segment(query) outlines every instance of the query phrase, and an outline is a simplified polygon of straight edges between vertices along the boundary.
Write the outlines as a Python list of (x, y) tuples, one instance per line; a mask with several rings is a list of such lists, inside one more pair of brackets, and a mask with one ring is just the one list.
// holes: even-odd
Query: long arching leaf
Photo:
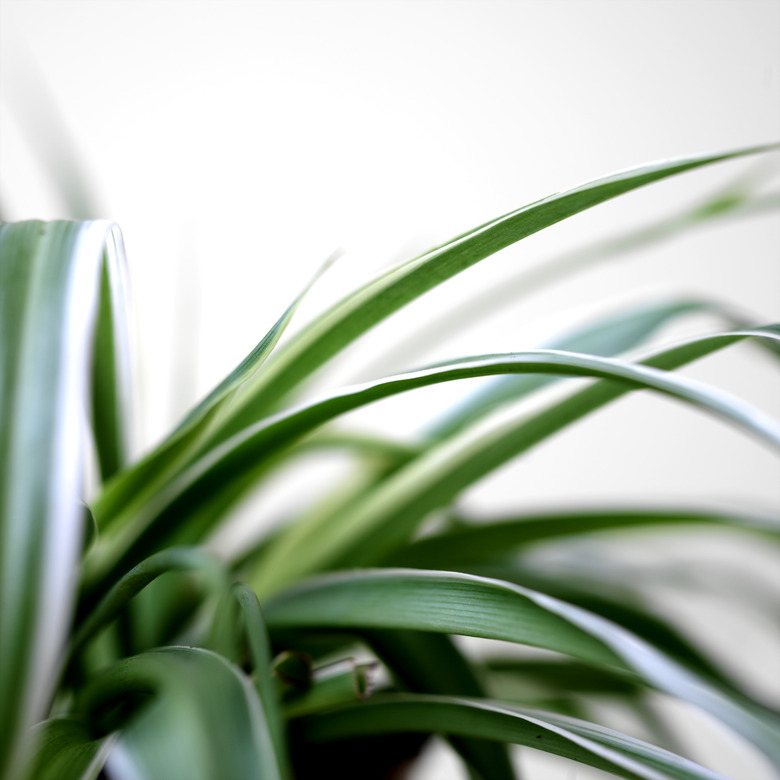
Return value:
[(435, 286), (500, 250), (575, 214), (648, 184), (690, 170), (737, 157), (777, 149), (777, 144), (725, 154), (672, 160), (623, 171), (550, 196), (493, 220), (391, 270), (337, 304), (290, 343), (257, 379), (255, 387), (246, 393), (233, 412), (233, 420), (219, 433), (219, 442), (239, 431), (265, 413), (288, 391), (346, 345), (393, 312)]
[[(693, 381), (644, 365), (636, 365), (616, 360), (572, 353), (539, 350), (525, 353), (474, 358), (384, 379), (340, 391), (323, 400), (271, 418), (247, 429), (205, 457), (159, 493), (152, 504), (136, 510), (129, 523), (122, 524), (117, 534), (106, 533), (96, 546), (87, 562), (86, 586), (92, 590), (119, 569), (133, 565), (150, 553), (166, 534), (171, 534), (193, 511), (208, 512), (210, 502), (234, 491), (236, 485), (264, 459), (279, 451), (323, 423), (360, 406), (404, 391), (452, 380), (504, 373), (541, 373), (575, 376), (603, 377), (618, 381), (624, 386), (650, 388), (688, 402), (732, 421), (774, 446), (780, 445), (780, 426), (763, 413), (731, 397)], [(344, 519), (310, 546), (315, 561), (333, 559), (366, 531), (366, 522), (387, 529), (386, 516), (400, 500), (407, 503), (413, 498), (418, 507), (432, 508), (431, 502), (439, 499), (442, 491), (428, 490), (426, 501), (420, 501), (419, 490), (394, 491), (394, 498), (380, 511), (363, 511), (358, 521)], [(473, 448), (448, 445), (459, 463), (467, 462), (472, 470), (482, 467), (473, 461)], [(710, 339), (722, 343), (739, 339), (748, 332), (723, 334)], [(296, 572), (285, 569), (288, 576), (304, 571), (312, 562), (298, 550), (300, 566)], [(264, 570), (268, 577), (272, 571), (266, 566)], [(540, 415), (539, 422), (550, 423)], [(410, 513), (408, 523), (415, 519)]]
[[(637, 188), (679, 173), (733, 158), (775, 150), (777, 146), (771, 145), (722, 154), (667, 161), (622, 172), (543, 199), (491, 221), (381, 275), (338, 303), (293, 339), (243, 385), (240, 397), (236, 397), (219, 425), (210, 430), (208, 443), (200, 445), (200, 439), (189, 441), (179, 454), (191, 459), (236, 435), (275, 409), (280, 399), (339, 351), (383, 319), (432, 288), (501, 249), (575, 214)], [(154, 454), (111, 484), (94, 509), (101, 525), (108, 524), (130, 504), (147, 502), (152, 499), (157, 488), (145, 487), (145, 482), (169, 457)], [(163, 443), (160, 453), (170, 444)]]
[(328, 741), (387, 733), (420, 731), (445, 733), (499, 740), (522, 745), (576, 761), (631, 780), (727, 780), (724, 776), (662, 749), (603, 727), (566, 717), (486, 700), (418, 695), (389, 695), (327, 713), (304, 718), (299, 726), (306, 738), (313, 742)]
[[(432, 510), (445, 505), (465, 488), (500, 465), (588, 413), (627, 392), (627, 386), (602, 381), (528, 418), (524, 411), (486, 426), (481, 421), (431, 448), (387, 479), (355, 505), (319, 524), (293, 526), (272, 545), (258, 562), (253, 584), (258, 590), (271, 589), (304, 573), (341, 565), (373, 565), (406, 542), (421, 520)], [(769, 339), (777, 339), (773, 333), (754, 331), (719, 335), (692, 340), (683, 346), (660, 352), (652, 359), (665, 367), (677, 365), (702, 354), (702, 350), (712, 351), (748, 334)], [(586, 360), (603, 365), (616, 362), (590, 356)], [(555, 370), (550, 367), (539, 372), (550, 374)], [(675, 375), (663, 374), (669, 380)]]
[(780, 766), (780, 750), (776, 738), (779, 722), (769, 714), (725, 694), (614, 623), (542, 593), (503, 581), (452, 572), (379, 569), (322, 576), (308, 580), (278, 595), (265, 606), (266, 619), (272, 634), (311, 630), (334, 630), (408, 629), (459, 634), (514, 642), (552, 650), (614, 671), (630, 670), (644, 683), (705, 710), (742, 735)]

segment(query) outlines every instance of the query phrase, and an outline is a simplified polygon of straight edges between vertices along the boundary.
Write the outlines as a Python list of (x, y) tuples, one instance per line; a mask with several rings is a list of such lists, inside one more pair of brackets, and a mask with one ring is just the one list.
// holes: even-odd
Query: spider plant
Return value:
[[(525, 750), (544, 752), (624, 778), (721, 778), (694, 760), (656, 706), (670, 698), (707, 713), (780, 768), (780, 717), (644, 595), (641, 573), (606, 557), (593, 568), (540, 565), (532, 551), (615, 537), (642, 545), (648, 531), (674, 545), (675, 530), (725, 528), (775, 544), (780, 526), (771, 506), (763, 513), (701, 504), (657, 507), (639, 497), (633, 505), (526, 509), (495, 517), (471, 516), (458, 499), (468, 487), (575, 423), (636, 390), (663, 395), (731, 426), (773, 451), (780, 447), (780, 424), (747, 402), (675, 371), (744, 340), (756, 343), (770, 362), (780, 353), (780, 327), (735, 314), (737, 306), (680, 296), (612, 309), (551, 338), (543, 347), (519, 343), (515, 352), (464, 356), (347, 386), (317, 387), (320, 370), (383, 319), (470, 266), (540, 230), (647, 184), (735, 158), (775, 151), (770, 147), (662, 162), (621, 172), (519, 208), (380, 274), (289, 335), (304, 290), (245, 359), (158, 445), (133, 462), (129, 457), (130, 375), (124, 251), (119, 228), (104, 221), (24, 222), (0, 226), (0, 603), (0, 777), (71, 780), (101, 777), (159, 780), (399, 776), (433, 735), (443, 735), (471, 778), (516, 778)], [(230, 546), (213, 541), (231, 537), (234, 509), (275, 481), (315, 454), (349, 456), (350, 467), (331, 489)], [(665, 222), (545, 267), (546, 276), (521, 279), (516, 295), (639, 244), (658, 241), (705, 222), (776, 208), (778, 198), (732, 188)], [(400, 438), (348, 428), (349, 413), (401, 393), (476, 378), (453, 406), (435, 411), (423, 429)], [(719, 319), (720, 329), (670, 344), (654, 342), (653, 333), (702, 312)], [(633, 714), (635, 726), (618, 731), (604, 701)]]

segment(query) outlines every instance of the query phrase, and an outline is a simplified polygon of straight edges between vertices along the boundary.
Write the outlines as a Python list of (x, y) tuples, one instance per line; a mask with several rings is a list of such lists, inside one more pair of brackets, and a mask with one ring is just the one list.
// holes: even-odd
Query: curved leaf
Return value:
[[(262, 461), (325, 422), (357, 407), (403, 391), (451, 380), (502, 373), (534, 373), (605, 377), (622, 382), (618, 391), (604, 390), (592, 409), (625, 391), (624, 386), (650, 388), (693, 404), (736, 423), (774, 446), (780, 445), (780, 426), (765, 414), (725, 394), (685, 378), (668, 374), (647, 365), (631, 364), (612, 359), (561, 352), (539, 350), (508, 355), (480, 357), (387, 378), (338, 392), (322, 400), (255, 424), (203, 458), (156, 496), (155, 501), (138, 512), (114, 534), (106, 533), (93, 548), (87, 560), (85, 582), (88, 593), (110, 584), (115, 572), (134, 564), (170, 536), (192, 511), (208, 511), (210, 501), (219, 502)], [(424, 481), (399, 491), (395, 486), (380, 497), (383, 507), (377, 508), (375, 495), (369, 511), (362, 507), (356, 518), (344, 519), (311, 542), (305, 556), (299, 545), (296, 549), (300, 564), (294, 572), (285, 559), (284, 574), (288, 579), (320, 562), (332, 560), (368, 531), (367, 525), (371, 523), (374, 543), (387, 543), (376, 534), (379, 525), (383, 534), (407, 535), (409, 525), (441, 499), (442, 490), (432, 489), (425, 480), (438, 476), (443, 463), (447, 469), (443, 476), (452, 490), (467, 484), (460, 475), (457, 483), (451, 478), (452, 465), (436, 451), (420, 466)], [(448, 443), (448, 455), (471, 472), (471, 480), (492, 461), (474, 462), (474, 444)], [(549, 413), (529, 421), (545, 435), (569, 422), (573, 416), (555, 416), (551, 423)], [(710, 350), (748, 335), (766, 335), (757, 331), (727, 333), (702, 339)], [(402, 502), (406, 507), (412, 500), (417, 509), (390, 531), (386, 518)], [(516, 425), (500, 433), (516, 447)], [(512, 454), (502, 442), (501, 456), (504, 460)], [(278, 576), (266, 563), (264, 576)], [(699, 347), (699, 343), (686, 345), (685, 351)], [(430, 461), (437, 462), (434, 469), (427, 467)], [(424, 498), (419, 488), (426, 485)]]
[[(362, 636), (392, 672), (404, 689), (418, 693), (481, 697), (485, 696), (485, 691), (473, 665), (463, 656), (448, 635), (439, 633), (397, 630), (391, 631), (374, 630), (367, 632), (362, 632)], [(466, 737), (452, 737), (449, 742), (479, 777), (491, 780), (514, 779), (515, 775), (505, 746), (488, 741)]]
[(278, 399), (347, 344), (405, 304), (449, 278), (502, 249), (573, 215), (635, 189), (676, 174), (736, 157), (775, 150), (780, 145), (770, 145), (724, 154), (666, 161), (624, 171), (588, 183), (562, 193), (555, 194), (497, 218), (389, 271), (337, 304), (289, 343), (232, 411), (232, 420), (223, 428), (215, 442), (223, 441), (253, 422), (273, 407)]
[[(252, 584), (258, 591), (267, 592), (305, 573), (341, 566), (373, 565), (404, 544), (422, 519), (432, 510), (447, 504), (466, 487), (507, 461), (576, 420), (627, 392), (626, 385), (602, 381), (528, 418), (524, 410), (486, 426), (479, 422), (429, 450), (381, 483), (354, 506), (347, 507), (336, 516), (314, 517), (314, 523), (294, 525), (274, 543), (257, 562)], [(776, 334), (755, 330), (723, 334), (700, 338), (658, 354), (652, 360), (665, 367), (677, 365), (700, 355), (702, 350), (712, 351), (747, 335), (776, 340)], [(636, 378), (650, 365), (639, 366), (591, 356), (578, 356), (571, 361), (581, 366), (630, 365), (638, 370)], [(550, 355), (551, 361), (538, 373), (554, 374), (553, 362), (569, 363), (569, 356), (540, 351), (526, 354), (532, 362), (535, 356)], [(767, 421), (769, 437), (778, 424)], [(455, 370), (450, 365), (430, 371)], [(665, 373), (664, 378), (674, 381), (679, 378)], [(522, 353), (515, 358), (523, 363), (526, 359)]]
[[(189, 450), (199, 448), (201, 455), (252, 425), (275, 408), (278, 401), (296, 385), (357, 337), (410, 301), (454, 275), (505, 247), (579, 212), (637, 188), (673, 175), (717, 162), (776, 149), (776, 144), (723, 154), (667, 161), (622, 172), (543, 199), (491, 221), (383, 274), (337, 304), (289, 342), (265, 367), (242, 385), (242, 392), (229, 406), (220, 424), (209, 432), (209, 441), (201, 446), (195, 435), (175, 451), (185, 461), (195, 456)], [(162, 461), (154, 455), (111, 485), (94, 509), (102, 526), (113, 522), (116, 515), (133, 502), (145, 503), (153, 497), (154, 491), (145, 488), (138, 496), (148, 478), (157, 476), (151, 465)], [(169, 441), (161, 446), (161, 453), (172, 445)], [(170, 457), (160, 455), (163, 462)]]
[[(689, 299), (657, 302), (629, 308), (582, 325), (543, 344), (541, 348), (583, 353), (606, 357), (616, 356), (640, 345), (654, 332), (673, 319), (682, 315), (705, 312), (724, 314), (715, 305)], [(432, 439), (441, 440), (456, 433), (505, 403), (517, 400), (556, 381), (552, 376), (508, 376), (496, 378), (435, 421), (429, 432)]]
[[(718, 307), (695, 300), (670, 300), (650, 303), (607, 315), (573, 329), (545, 344), (546, 348), (582, 352), (603, 356), (613, 356), (638, 345), (648, 338), (653, 331), (677, 317), (704, 310), (729, 316)], [(324, 526), (346, 513), (393, 472), (424, 452), (430, 445), (430, 441), (409, 446), (395, 457), (389, 447), (386, 457), (368, 462), (364, 459), (344, 484), (340, 484), (322, 501), (318, 502), (297, 518), (298, 533), (308, 535), (311, 529)], [(446, 412), (427, 432), (428, 439), (441, 440), (485, 416), (502, 404), (520, 399), (560, 379), (543, 375), (514, 374), (496, 377)], [(298, 447), (305, 447), (329, 441), (329, 432), (327, 428), (304, 440)], [(244, 547), (241, 554), (246, 560), (258, 551)], [(291, 460), (296, 453), (290, 453)]]
[(334, 629), (367, 630), (379, 628), (398, 628), (460, 634), (510, 641), (560, 652), (602, 667), (634, 671), (645, 683), (704, 709), (745, 737), (780, 766), (780, 749), (776, 738), (780, 724), (764, 712), (730, 698), (629, 632), (598, 616), (547, 595), (506, 582), (452, 572), (393, 569), (379, 569), (317, 577), (284, 591), (265, 605), (266, 621), (272, 633), (308, 629)]
[(306, 739), (317, 742), (394, 732), (435, 732), (498, 740), (530, 747), (606, 771), (629, 780), (727, 780), (724, 776), (662, 749), (600, 726), (558, 715), (530, 710), (492, 701), (421, 695), (390, 695), (375, 698), (365, 703), (302, 719), (300, 726)]
[(36, 780), (97, 780), (115, 740), (114, 735), (95, 739), (85, 724), (71, 718), (62, 718), (45, 722), (36, 728), (36, 753), (30, 776)]
[[(758, 182), (742, 177), (685, 211), (678, 212), (667, 218), (572, 250), (545, 260), (531, 269), (521, 268), (465, 301), (454, 310), (439, 314), (433, 321), (416, 323), (413, 336), (399, 340), (368, 366), (362, 369), (368, 375), (381, 375), (397, 369), (381, 369), (386, 366), (408, 365), (410, 358), (472, 326), (475, 321), (512, 305), (556, 281), (572, 277), (577, 273), (613, 259), (622, 260), (638, 249), (676, 237), (688, 230), (724, 219), (734, 219), (764, 214), (780, 209), (780, 193), (756, 194)], [(588, 349), (571, 348), (575, 351), (593, 351)]]
[(123, 608), (143, 589), (153, 581), (162, 575), (174, 571), (197, 571), (204, 575), (212, 591), (218, 594), (227, 589), (227, 580), (225, 572), (214, 556), (200, 548), (168, 548), (154, 555), (140, 563), (120, 579), (103, 597), (96, 607), (80, 625), (72, 638), (68, 654), (73, 653), (118, 615)]
[(117, 663), (86, 688), (79, 698), (79, 704), (97, 726), (117, 702), (126, 702), (132, 693), (145, 699), (142, 706), (121, 729), (117, 743), (109, 756), (107, 764), (110, 775), (118, 780), (141, 777), (147, 780), (167, 780), (171, 778), (239, 780), (276, 780), (281, 777), (271, 737), (261, 704), (252, 683), (241, 672), (218, 655), (203, 649), (177, 647), (148, 652)]

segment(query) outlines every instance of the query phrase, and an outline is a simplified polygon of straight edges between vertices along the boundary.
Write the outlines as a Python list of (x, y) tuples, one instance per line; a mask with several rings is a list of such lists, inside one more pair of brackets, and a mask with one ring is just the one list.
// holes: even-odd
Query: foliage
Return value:
[[(129, 374), (124, 257), (120, 230), (107, 222), (29, 222), (0, 225), (0, 507), (0, 683), (0, 777), (76, 778), (283, 778), (320, 776), (329, 761), (340, 777), (386, 777), (416, 755), (431, 734), (444, 734), (474, 778), (515, 778), (509, 743), (550, 753), (627, 778), (713, 778), (720, 775), (685, 758), (652, 707), (663, 694), (713, 715), (780, 767), (779, 715), (745, 691), (695, 640), (642, 597), (642, 582), (617, 581), (621, 568), (563, 573), (536, 568), (528, 550), (611, 534), (670, 533), (678, 527), (723, 528), (776, 543), (777, 517), (702, 506), (556, 509), (491, 518), (467, 516), (457, 502), (465, 490), (506, 463), (632, 390), (650, 390), (722, 419), (774, 450), (780, 448), (780, 425), (750, 404), (674, 371), (742, 340), (754, 341), (772, 361), (780, 349), (780, 328), (735, 318), (732, 307), (688, 298), (636, 304), (579, 326), (540, 349), (464, 357), (302, 397), (299, 391), (350, 344), (404, 305), (493, 253), (593, 206), (664, 178), (770, 148), (658, 163), (617, 174), (519, 208), (381, 274), (286, 339), (299, 297), (247, 357), (161, 444), (133, 463), (128, 456)], [(348, 452), (355, 467), (342, 484), (230, 555), (216, 555), (209, 540), (227, 528), (235, 506), (312, 452)], [(386, 398), (432, 385), (488, 377), (409, 442), (335, 426), (349, 413)], [(550, 269), (550, 279), (638, 244), (659, 240), (704, 222), (776, 207), (778, 198), (731, 190), (672, 220)], [(656, 330), (702, 311), (720, 318), (725, 329), (669, 345), (649, 346)], [(593, 722), (605, 700), (630, 708), (643, 722), (647, 741)], [(508, 653), (475, 655), (457, 636), (491, 639), (549, 651), (542, 657)], [(86, 509), (84, 484), (91, 470), (99, 487)], [(642, 347), (641, 361), (618, 357)]]

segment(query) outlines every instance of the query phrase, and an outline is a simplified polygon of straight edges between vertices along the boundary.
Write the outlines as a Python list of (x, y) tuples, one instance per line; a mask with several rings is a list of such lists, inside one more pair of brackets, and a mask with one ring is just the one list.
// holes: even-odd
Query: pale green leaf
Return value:
[(192, 780), (248, 780), (276, 780), (281, 777), (267, 721), (255, 689), (245, 675), (218, 655), (203, 649), (177, 647), (148, 652), (119, 662), (86, 687), (78, 702), (91, 721), (99, 727), (102, 715), (110, 712), (113, 704), (141, 695), (146, 699), (127, 723), (120, 724), (120, 735), (108, 759), (109, 775), (117, 780), (142, 777), (146, 780), (169, 780), (174, 777)]

